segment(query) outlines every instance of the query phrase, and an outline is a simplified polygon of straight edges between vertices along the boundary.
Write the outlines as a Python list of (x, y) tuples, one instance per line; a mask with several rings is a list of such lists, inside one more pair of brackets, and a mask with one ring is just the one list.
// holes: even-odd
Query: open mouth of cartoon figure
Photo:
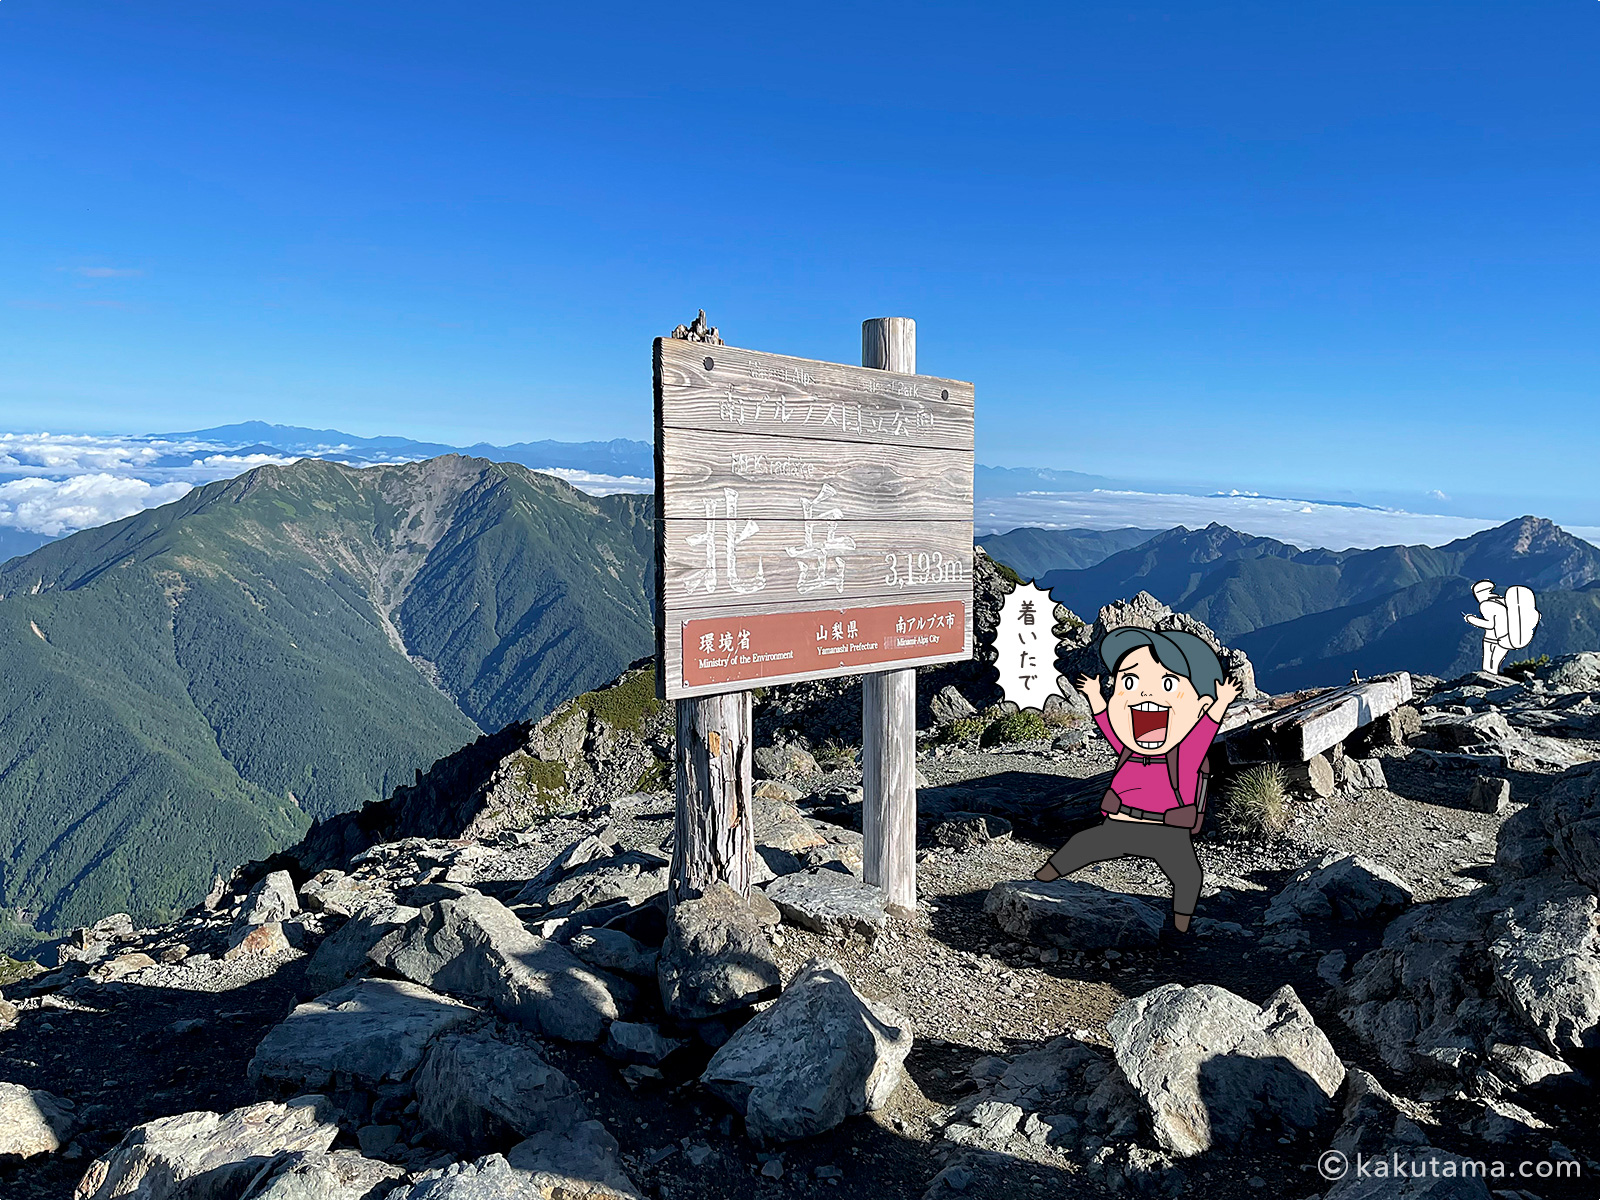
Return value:
[(1144, 702), (1130, 707), (1134, 740), (1142, 750), (1158, 750), (1164, 743), (1167, 736), (1169, 708), (1157, 705), (1153, 702)]

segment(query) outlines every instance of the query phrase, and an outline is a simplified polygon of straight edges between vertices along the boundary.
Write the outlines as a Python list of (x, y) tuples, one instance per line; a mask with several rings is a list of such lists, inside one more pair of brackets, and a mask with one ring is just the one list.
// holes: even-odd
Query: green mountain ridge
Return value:
[(1052, 570), (1089, 568), (1111, 555), (1139, 545), (1158, 535), (1162, 531), (1129, 527), (1115, 530), (1069, 529), (1044, 529), (1033, 527), (1021, 527), (1004, 533), (981, 535), (974, 540), (990, 555), (1013, 569), (1023, 580), (1032, 580)]
[(541, 715), (569, 696), (608, 680), (652, 645), (652, 500), (635, 496), (592, 497), (526, 468), (452, 455), (421, 462), (357, 469), (317, 460), (261, 469), (195, 490), (174, 503), (52, 543), (0, 568), (0, 903), (30, 915), (38, 929), (61, 929), (123, 909), (146, 921), (170, 913), (202, 895), (213, 873), (290, 844), (317, 818), (377, 800), (485, 730)]

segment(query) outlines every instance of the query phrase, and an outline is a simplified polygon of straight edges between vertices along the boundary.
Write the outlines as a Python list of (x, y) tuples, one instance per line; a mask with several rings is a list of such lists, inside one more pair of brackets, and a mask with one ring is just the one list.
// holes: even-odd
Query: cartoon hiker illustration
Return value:
[(1228, 706), (1239, 696), (1239, 687), (1225, 677), (1216, 653), (1199, 637), (1181, 631), (1160, 632), (1125, 626), (1108, 633), (1101, 643), (1100, 656), (1113, 677), (1109, 702), (1103, 695), (1101, 677), (1080, 676), (1075, 684), (1089, 702), (1096, 723), (1118, 755), (1117, 767), (1101, 805), (1104, 821), (1071, 837), (1035, 874), (1041, 882), (1057, 879), (1092, 863), (1123, 857), (1145, 857), (1154, 860), (1172, 883), (1175, 928), (1186, 932), (1201, 890), (1203, 873), (1191, 840), (1203, 821), (1209, 772), (1207, 753)]
[(1530, 642), (1539, 619), (1533, 592), (1528, 588), (1520, 585), (1509, 588), (1503, 597), (1495, 593), (1492, 580), (1481, 580), (1473, 585), (1473, 594), (1479, 603), (1479, 615), (1464, 614), (1464, 621), (1484, 630), (1482, 670), (1496, 674), (1509, 649), (1521, 649)]

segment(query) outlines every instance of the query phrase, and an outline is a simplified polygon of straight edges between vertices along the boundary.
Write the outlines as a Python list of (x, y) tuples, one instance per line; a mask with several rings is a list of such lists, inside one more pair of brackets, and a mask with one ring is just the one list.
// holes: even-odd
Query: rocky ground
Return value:
[[(243, 872), (176, 923), (147, 931), (114, 917), (44, 950), (45, 973), (5, 983), (0, 1019), (0, 1197), (474, 1198), (479, 1196), (662, 1197), (1101, 1195), (1593, 1197), (1600, 1168), (1600, 1109), (1589, 1083), (1600, 1047), (1600, 767), (1600, 656), (1574, 656), (1527, 682), (1480, 676), (1424, 689), (1415, 711), (1357, 733), (1326, 764), (1333, 791), (1299, 795), (1281, 835), (1199, 839), (1207, 886), (1190, 933), (1171, 929), (1165, 880), (1143, 859), (1099, 865), (1052, 885), (1030, 875), (1067, 833), (1091, 820), (1112, 756), (1078, 727), (1052, 740), (992, 747), (926, 736), (920, 751), (918, 905), (912, 916), (891, 916), (861, 876), (859, 777), (845, 754), (763, 745), (756, 817), (759, 887), (750, 902), (716, 892), (667, 914), (662, 898), (673, 825), (670, 795), (646, 790), (556, 817), (501, 803), (493, 786), (417, 788), (415, 803), (320, 841), (315, 872), (298, 859)], [(1316, 1164), (1331, 1149), (1403, 1162), (1527, 1161), (1534, 1176), (1490, 1182), (1323, 1179)], [(439, 794), (465, 837), (371, 838), (430, 824), (417, 814)], [(586, 776), (608, 787), (649, 759), (606, 745)], [(948, 695), (929, 714), (947, 725), (964, 710)]]

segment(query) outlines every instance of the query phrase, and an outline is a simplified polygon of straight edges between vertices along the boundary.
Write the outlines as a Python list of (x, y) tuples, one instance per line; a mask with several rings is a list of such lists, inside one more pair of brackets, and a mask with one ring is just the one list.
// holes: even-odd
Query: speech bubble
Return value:
[(1049, 695), (1061, 694), (1061, 678), (1055, 666), (1058, 642), (1052, 631), (1054, 602), (1048, 593), (1030, 582), (1018, 585), (1004, 600), (996, 638), (998, 680), (1007, 700), (1018, 705), (1019, 709), (1041, 709)]

